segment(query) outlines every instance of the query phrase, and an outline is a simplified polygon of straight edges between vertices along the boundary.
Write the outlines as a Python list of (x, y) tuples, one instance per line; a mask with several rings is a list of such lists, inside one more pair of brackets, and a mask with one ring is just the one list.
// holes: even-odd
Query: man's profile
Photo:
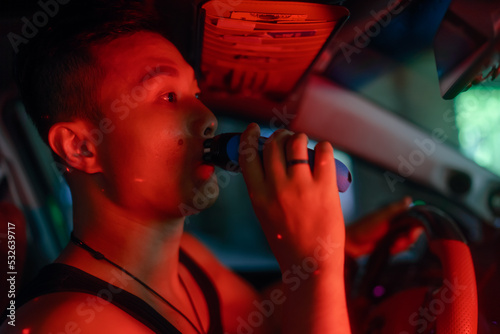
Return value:
[[(350, 333), (344, 287), (344, 260), (345, 230), (335, 178), (335, 164), (331, 144), (322, 142), (316, 146), (316, 167), (312, 172), (307, 164), (286, 164), (290, 160), (307, 161), (307, 136), (286, 131), (277, 131), (266, 144), (262, 162), (255, 153), (259, 127), (252, 123), (242, 135), (242, 151), (253, 153), (250, 160), (242, 153), (240, 163), (254, 209), (283, 274), (312, 258), (317, 265), (313, 273), (291, 287), (275, 290), (268, 298), (282, 308), (282, 320), (274, 321), (271, 314), (260, 327), (242, 328), (241, 319), (251, 313), (263, 298), (254, 288), (223, 266), (199, 241), (183, 232), (184, 222), (181, 206), (193, 202), (193, 191), (209, 184), (216, 189), (214, 166), (203, 162), (203, 141), (214, 136), (218, 119), (198, 100), (199, 90), (193, 70), (172, 43), (162, 35), (150, 16), (142, 12), (140, 3), (120, 1), (74, 1), (72, 9), (61, 13), (47, 30), (28, 43), (21, 56), (18, 70), (21, 93), (28, 112), (58, 161), (71, 171), (65, 174), (72, 192), (74, 228), (71, 241), (54, 263), (46, 267), (26, 293), (26, 299), (17, 311), (18, 328), (12, 329), (3, 323), (1, 332), (68, 333), (272, 333), (277, 322), (283, 333)], [(323, 248), (318, 238), (328, 241)]]

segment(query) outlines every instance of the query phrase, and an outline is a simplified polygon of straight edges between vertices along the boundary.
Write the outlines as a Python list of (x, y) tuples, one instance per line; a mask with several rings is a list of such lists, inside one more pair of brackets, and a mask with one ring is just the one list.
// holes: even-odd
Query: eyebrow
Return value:
[(156, 77), (160, 76), (179, 77), (179, 72), (177, 68), (171, 66), (165, 65), (157, 65), (154, 67), (155, 68), (151, 67), (146, 68), (147, 72), (148, 73), (141, 78), (140, 83), (143, 83), (148, 81)]

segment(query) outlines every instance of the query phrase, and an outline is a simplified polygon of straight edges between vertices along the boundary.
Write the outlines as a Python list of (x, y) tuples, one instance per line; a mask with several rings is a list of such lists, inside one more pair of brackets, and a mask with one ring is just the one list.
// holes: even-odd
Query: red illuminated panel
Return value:
[(271, 96), (285, 96), (292, 90), (299, 79), (309, 67), (339, 22), (345, 19), (346, 11), (344, 7), (327, 5), (295, 2), (259, 1), (240, 1), (233, 7), (234, 1), (226, 3), (220, 0), (214, 0), (203, 4), (204, 23), (201, 68), (203, 78), (201, 82), (202, 90), (227, 92), (239, 95), (257, 97), (262, 95)]

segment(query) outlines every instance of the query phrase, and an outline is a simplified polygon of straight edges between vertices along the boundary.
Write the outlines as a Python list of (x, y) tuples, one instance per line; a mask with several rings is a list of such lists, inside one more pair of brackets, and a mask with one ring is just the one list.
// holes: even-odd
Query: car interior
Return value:
[[(348, 167), (353, 178), (349, 189), (340, 194), (346, 225), (408, 195), (414, 200), (410, 209), (395, 218), (390, 229), (371, 254), (352, 260), (352, 268), (346, 274), (347, 300), (353, 333), (500, 333), (500, 131), (500, 82), (495, 80), (500, 72), (500, 2), (496, 0), (314, 0), (288, 1), (242, 0), (143, 0), (162, 20), (171, 40), (195, 70), (202, 93), (202, 101), (219, 117), (218, 133), (242, 132), (249, 122), (258, 122), (265, 137), (281, 127), (308, 134), (311, 149), (319, 140), (333, 143), (336, 158)], [(7, 222), (16, 221), (16, 261), (19, 286), (25, 286), (41, 267), (54, 260), (68, 241), (72, 226), (71, 194), (64, 179), (65, 167), (54, 161), (25, 112), (15, 84), (13, 64), (17, 46), (36, 35), (37, 26), (27, 27), (28, 23), (44, 24), (38, 17), (51, 19), (67, 1), (54, 1), (58, 6), (46, 7), (48, 1), (10, 0), (0, 3), (0, 60), (0, 215), (1, 219), (0, 248), (7, 255)], [(260, 289), (280, 279), (280, 272), (253, 212), (241, 174), (217, 168), (220, 196), (212, 208), (186, 218), (186, 230), (200, 239), (226, 265)], [(391, 256), (390, 249), (400, 235), (416, 224), (425, 231), (409, 249)], [(1, 293), (2, 308), (7, 305), (6, 293)], [(2, 263), (2, 277), (5, 281), (8, 270)]]

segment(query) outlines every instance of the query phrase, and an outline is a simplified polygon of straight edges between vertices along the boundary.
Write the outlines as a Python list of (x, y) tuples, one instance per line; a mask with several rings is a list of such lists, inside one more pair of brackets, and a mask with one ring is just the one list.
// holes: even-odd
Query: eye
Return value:
[(173, 103), (177, 101), (177, 96), (175, 92), (170, 92), (161, 96), (162, 99), (168, 102)]
[(196, 94), (195, 92), (195, 97), (196, 99), (200, 99), (201, 97), (201, 92), (197, 92)]

